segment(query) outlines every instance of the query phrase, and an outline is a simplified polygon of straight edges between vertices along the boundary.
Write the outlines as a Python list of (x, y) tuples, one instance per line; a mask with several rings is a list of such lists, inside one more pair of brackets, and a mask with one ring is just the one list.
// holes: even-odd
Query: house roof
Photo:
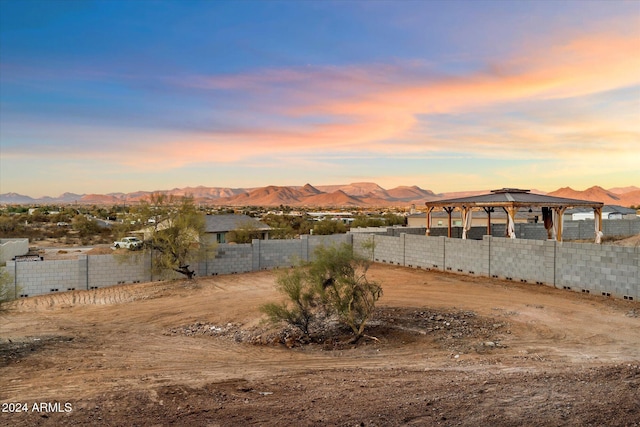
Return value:
[[(625, 215), (630, 215), (636, 214), (636, 210), (624, 207), (617, 205), (605, 205), (602, 210), (603, 214), (608, 213), (617, 213)], [(572, 208), (574, 209), (569, 209), (564, 213), (570, 214), (584, 212), (592, 212), (592, 209), (584, 208)]]
[(525, 190), (510, 188), (504, 188), (497, 190), (492, 190), (490, 194), (426, 202), (426, 207), (508, 207), (593, 207), (602, 207), (604, 203), (592, 201), (564, 198), (530, 193), (529, 190)]
[(261, 231), (266, 231), (271, 230), (271, 227), (250, 216), (241, 214), (226, 214), (222, 215), (206, 215), (206, 225), (205, 230), (209, 233), (213, 233), (228, 232), (240, 228), (249, 226)]

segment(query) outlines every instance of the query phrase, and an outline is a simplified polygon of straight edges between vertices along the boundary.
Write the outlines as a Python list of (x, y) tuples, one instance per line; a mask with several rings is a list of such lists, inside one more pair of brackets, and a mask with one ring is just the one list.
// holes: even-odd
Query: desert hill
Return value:
[(388, 197), (386, 190), (377, 184), (369, 182), (358, 182), (345, 185), (334, 185), (318, 186), (317, 188), (321, 191), (328, 193), (339, 191), (342, 191), (347, 194), (353, 196), (357, 196), (374, 195)]
[(609, 192), (617, 194), (623, 194), (631, 192), (635, 192), (640, 191), (640, 187), (634, 186), (628, 186), (626, 187), (617, 187), (608, 189)]
[[(408, 206), (414, 204), (418, 207), (429, 201), (469, 196), (487, 193), (490, 190), (473, 190), (461, 192), (438, 193), (415, 186), (401, 186), (390, 189), (386, 189), (373, 182), (358, 182), (342, 185), (326, 185), (314, 186), (308, 183), (303, 186), (276, 186), (272, 185), (256, 188), (235, 188), (198, 186), (155, 191), (140, 191), (128, 193), (88, 194), (83, 195), (71, 193), (65, 193), (57, 197), (44, 197), (36, 199), (15, 193), (0, 194), (0, 204), (33, 204), (70, 203), (108, 205), (114, 205), (126, 203), (135, 203), (149, 198), (151, 194), (159, 192), (176, 196), (192, 195), (199, 204), (223, 206), (278, 206), (282, 205), (295, 206), (332, 206), (336, 207), (397, 206)], [(597, 185), (585, 190), (575, 190), (569, 187), (564, 187), (547, 194), (552, 196), (603, 202), (608, 205), (632, 206), (640, 205), (640, 190), (637, 186), (619, 187), (607, 190)], [(545, 194), (538, 190), (530, 190), (534, 193)]]
[[(631, 206), (640, 204), (640, 190), (632, 190), (627, 192), (617, 193), (610, 190), (606, 190), (599, 186), (594, 186), (582, 191), (578, 191), (568, 187), (564, 187), (547, 194), (551, 196), (571, 198), (575, 199), (599, 201), (607, 205)], [(630, 189), (637, 188), (635, 187), (625, 187)], [(619, 191), (622, 189), (616, 189)]]
[(387, 191), (387, 194), (396, 200), (407, 201), (423, 199), (426, 201), (431, 200), (435, 200), (439, 198), (436, 194), (429, 190), (424, 190), (417, 186), (400, 186), (395, 188), (394, 188)]
[(331, 193), (321, 193), (311, 196), (305, 200), (305, 204), (311, 206), (327, 206), (350, 207), (363, 206), (367, 204), (360, 199), (348, 194), (342, 190), (338, 190)]

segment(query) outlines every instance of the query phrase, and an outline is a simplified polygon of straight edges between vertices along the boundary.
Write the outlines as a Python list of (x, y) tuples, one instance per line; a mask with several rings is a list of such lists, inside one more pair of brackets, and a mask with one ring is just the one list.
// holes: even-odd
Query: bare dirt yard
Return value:
[(306, 345), (280, 337), (264, 321), (257, 307), (278, 297), (274, 290), (275, 273), (268, 272), (201, 278), (194, 282), (159, 282), (34, 297), (13, 302), (0, 317), (0, 425), (15, 426), (179, 426), (419, 426), (640, 426), (640, 304), (534, 285), (424, 271), (386, 265), (373, 265), (369, 276), (383, 284), (384, 295), (366, 333), (379, 340), (365, 339), (352, 346), (340, 334)]

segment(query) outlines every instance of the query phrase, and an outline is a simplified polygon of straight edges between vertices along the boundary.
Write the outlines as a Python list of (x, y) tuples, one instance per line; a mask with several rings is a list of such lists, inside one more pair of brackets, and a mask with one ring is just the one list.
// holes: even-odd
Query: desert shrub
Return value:
[(326, 219), (325, 220), (317, 222), (314, 226), (312, 230), (314, 235), (328, 235), (346, 233), (347, 229), (345, 225), (341, 221), (337, 221)]
[(154, 211), (158, 212), (158, 217), (165, 218), (161, 223), (156, 222), (145, 245), (147, 251), (151, 251), (152, 267), (152, 272), (157, 275), (163, 276), (170, 272), (176, 272), (184, 275), (189, 279), (195, 278), (195, 271), (190, 265), (206, 258), (209, 253), (215, 250), (215, 246), (207, 243), (205, 237), (205, 217), (198, 211), (192, 196), (185, 196), (180, 199), (176, 199), (159, 194), (151, 196), (151, 203)]
[(312, 327), (321, 328), (335, 320), (349, 328), (353, 335), (352, 342), (357, 342), (364, 334), (366, 323), (374, 313), (376, 301), (382, 296), (382, 288), (378, 283), (369, 281), (366, 276), (371, 261), (355, 254), (350, 245), (344, 244), (339, 246), (319, 247), (314, 253), (313, 261), (299, 264), (289, 271), (281, 274), (277, 280), (277, 290), (286, 297), (283, 303), (270, 303), (262, 306), (261, 311), (267, 314), (271, 321), (284, 322), (299, 329), (307, 336), (313, 332)]
[(382, 289), (380, 285), (367, 279), (366, 274), (371, 264), (370, 260), (355, 254), (351, 245), (343, 244), (335, 247), (319, 247), (315, 253), (315, 260), (311, 265), (310, 270), (311, 282), (322, 285), (320, 294), (323, 308), (329, 313), (336, 316), (341, 323), (349, 327), (354, 335), (355, 342), (363, 335), (366, 324), (373, 314), (377, 300), (382, 296)]
[(251, 243), (253, 239), (258, 239), (261, 237), (262, 233), (258, 228), (255, 223), (251, 222), (247, 222), (237, 227), (239, 228), (233, 230), (228, 233), (227, 238), (229, 242), (233, 242), (241, 244), (246, 243)]
[(306, 335), (309, 335), (312, 322), (316, 319), (319, 299), (319, 293), (313, 283), (309, 281), (306, 269), (302, 268), (294, 268), (294, 269), (282, 271), (277, 280), (277, 290), (287, 298), (287, 302), (277, 303), (269, 303), (262, 306), (261, 311), (267, 315), (272, 322), (276, 323), (282, 321), (297, 328)]
[(0, 311), (3, 304), (14, 299), (17, 297), (14, 286), (13, 281), (11, 277), (4, 268), (0, 268)]

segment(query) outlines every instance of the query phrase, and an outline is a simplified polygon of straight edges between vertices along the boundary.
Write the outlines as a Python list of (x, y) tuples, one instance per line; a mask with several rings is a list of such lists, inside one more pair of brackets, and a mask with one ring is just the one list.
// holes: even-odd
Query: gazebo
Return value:
[(515, 216), (517, 211), (522, 208), (541, 208), (544, 225), (549, 239), (555, 239), (562, 242), (562, 233), (563, 225), (562, 220), (565, 210), (569, 208), (586, 207), (593, 208), (595, 221), (595, 242), (599, 243), (602, 236), (602, 211), (603, 203), (599, 202), (564, 198), (530, 193), (530, 190), (510, 188), (493, 190), (488, 194), (459, 198), (426, 202), (427, 226), (426, 234), (430, 236), (431, 222), (431, 214), (435, 208), (442, 208), (448, 215), (448, 237), (452, 237), (452, 213), (457, 209), (461, 211), (463, 231), (462, 238), (467, 239), (467, 233), (471, 227), (472, 211), (482, 209), (487, 213), (487, 234), (491, 234), (491, 213), (498, 209), (503, 209), (507, 215), (507, 237), (516, 238), (515, 231)]

